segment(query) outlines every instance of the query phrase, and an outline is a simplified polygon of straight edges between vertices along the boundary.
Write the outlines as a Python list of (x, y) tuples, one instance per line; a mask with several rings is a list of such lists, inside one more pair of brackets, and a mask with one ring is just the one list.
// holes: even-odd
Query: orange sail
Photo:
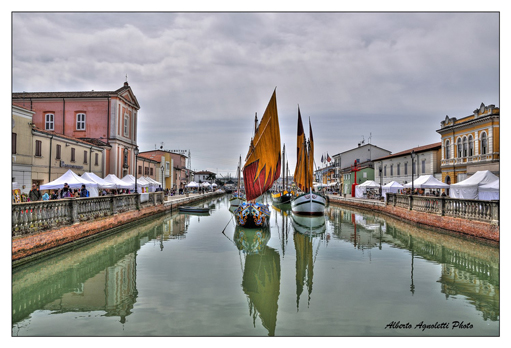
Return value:
[(305, 137), (303, 127), (300, 110), (298, 108), (297, 147), (297, 162), (294, 174), (294, 180), (297, 185), (302, 191), (307, 192), (309, 191), (313, 184), (314, 150), (313, 136), (310, 121), (309, 122), (310, 133), (308, 143)]
[(274, 91), (262, 118), (258, 126), (256, 126), (255, 134), (251, 142), (243, 170), (243, 178), (245, 186), (246, 197), (247, 201), (255, 199), (267, 191), (280, 176), (281, 166), (280, 137), (280, 133), (277, 109), (276, 95), (276, 91)]

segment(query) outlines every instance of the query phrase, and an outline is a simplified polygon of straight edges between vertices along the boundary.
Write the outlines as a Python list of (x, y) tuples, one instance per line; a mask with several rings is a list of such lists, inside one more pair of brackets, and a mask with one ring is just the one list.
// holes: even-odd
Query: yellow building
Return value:
[(454, 117), (446, 116), (444, 121), (441, 122), (441, 129), (436, 131), (441, 135), (442, 151), (441, 163), (442, 181), (448, 184), (453, 184), (464, 180), (477, 171), (484, 170), (489, 170), (500, 177), (500, 109), (494, 105), (485, 106), (482, 102), (480, 107), (473, 112), (473, 114), (462, 118), (458, 120)]
[(32, 161), (33, 157), (32, 144), (32, 117), (34, 112), (24, 108), (13, 105), (12, 108), (12, 181), (18, 183), (22, 193), (28, 193), (31, 188), (32, 182)]

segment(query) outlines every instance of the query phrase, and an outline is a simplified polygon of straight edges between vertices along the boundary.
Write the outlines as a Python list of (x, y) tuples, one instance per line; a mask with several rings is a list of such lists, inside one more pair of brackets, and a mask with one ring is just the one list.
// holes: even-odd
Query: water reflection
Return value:
[(118, 234), (102, 239), (100, 243), (95, 243), (84, 246), (71, 253), (64, 254), (13, 272), (12, 301), (13, 299), (12, 316), (13, 324), (30, 317), (31, 313), (38, 310), (48, 310), (53, 313), (103, 311), (106, 317), (119, 317), (119, 322), (124, 323), (132, 311), (138, 295), (136, 280), (136, 265), (137, 251), (143, 245), (152, 241), (158, 241), (163, 251), (163, 241), (176, 238), (184, 238), (187, 228), (188, 216), (180, 215), (169, 216), (167, 215)]
[[(234, 321), (239, 329), (235, 334), (252, 335), (244, 326), (257, 328), (270, 336), (284, 333), (299, 336), (305, 333), (298, 327), (304, 319), (315, 323), (318, 336), (352, 335), (352, 332), (338, 331), (339, 323), (350, 321), (354, 326), (365, 327), (367, 317), (353, 315), (358, 305), (379, 309), (367, 316), (381, 315), (388, 307), (407, 314), (411, 305), (417, 306), (427, 299), (432, 313), (447, 304), (463, 315), (471, 311), (480, 318), (479, 333), (495, 335), (495, 324), (500, 318), (499, 249), (480, 241), (424, 229), (387, 217), (329, 206), (322, 217), (295, 216), (285, 205), (272, 208), (271, 227), (263, 229), (223, 228), (231, 216), (225, 198), (214, 200), (213, 213), (206, 217), (187, 214), (166, 214), (74, 250), (13, 271), (12, 300), (13, 334), (51, 335), (52, 316), (33, 316), (38, 311), (47, 311), (52, 314), (101, 312), (101, 316), (113, 318), (116, 325), (130, 321), (133, 334), (145, 335), (144, 328), (137, 329), (148, 318), (143, 316), (141, 303), (154, 302), (168, 304), (172, 310), (163, 309), (155, 321), (166, 323), (197, 322), (202, 317), (216, 317), (225, 311), (233, 316), (220, 319)], [(367, 277), (375, 277), (380, 271), (395, 283), (373, 283), (380, 288), (393, 288), (392, 292), (379, 293), (386, 299), (376, 298)], [(202, 323), (205, 335), (221, 335), (234, 332), (224, 327), (220, 324)], [(212, 274), (207, 285), (208, 291), (197, 293), (204, 284), (195, 276), (200, 268)], [(183, 335), (170, 325), (153, 331), (161, 335)], [(367, 324), (367, 331), (386, 335), (389, 331), (377, 332), (385, 317), (378, 323)], [(31, 320), (48, 321), (39, 332), (31, 330)], [(218, 271), (218, 264), (225, 265), (228, 258), (234, 261), (230, 272)], [(165, 278), (160, 268), (153, 275), (151, 266), (166, 261)], [(147, 279), (154, 281), (165, 291), (147, 294), (152, 285)], [(187, 309), (199, 302), (204, 313)], [(86, 325), (99, 325), (97, 319), (91, 318)], [(228, 301), (218, 301), (224, 293), (229, 293)], [(107, 330), (98, 326), (98, 335), (104, 335)], [(423, 320), (440, 320), (433, 314)], [(216, 220), (218, 210), (226, 213)], [(181, 308), (177, 301), (178, 297), (185, 303)], [(403, 274), (402, 278), (395, 276), (392, 272)], [(350, 285), (343, 281), (350, 276)], [(150, 262), (152, 257), (158, 257), (157, 261)], [(335, 325), (319, 325), (327, 321), (331, 324)], [(230, 279), (233, 285), (226, 289)], [(370, 261), (377, 256), (378, 262)], [(222, 237), (222, 227), (226, 232)]]
[(414, 283), (414, 260), (418, 258), (428, 260), (442, 265), (438, 281), (441, 285), (441, 291), (447, 298), (458, 295), (465, 296), (482, 314), (484, 320), (499, 321), (500, 296), (499, 291), (499, 249), (491, 245), (486, 245), (483, 241), (437, 231), (428, 230), (407, 224), (395, 219), (382, 217), (351, 211), (346, 209), (330, 208), (327, 212), (329, 219), (334, 222), (333, 234), (338, 238), (348, 241), (357, 249), (369, 249), (377, 247), (381, 250), (384, 245), (410, 251), (410, 280), (409, 291), (413, 295), (417, 289)]
[(259, 315), (262, 325), (268, 330), (268, 336), (275, 336), (275, 331), (277, 319), (278, 304), (278, 300), (280, 292), (280, 254), (274, 249), (267, 246), (271, 234), (268, 227), (259, 229), (249, 229), (236, 226), (234, 238), (237, 247), (242, 253), (240, 257), (243, 265), (242, 288), (247, 297), (248, 301), (249, 313), (253, 320), (254, 328), (256, 324), (256, 319)]

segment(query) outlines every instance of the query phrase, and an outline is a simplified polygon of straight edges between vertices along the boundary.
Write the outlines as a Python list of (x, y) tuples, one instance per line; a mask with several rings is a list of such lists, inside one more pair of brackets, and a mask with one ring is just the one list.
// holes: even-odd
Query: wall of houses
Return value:
[(30, 191), (32, 182), (32, 162), (33, 158), (32, 151), (32, 127), (31, 125), (34, 112), (14, 105), (12, 107), (12, 181), (18, 183), (22, 193), (27, 193)]

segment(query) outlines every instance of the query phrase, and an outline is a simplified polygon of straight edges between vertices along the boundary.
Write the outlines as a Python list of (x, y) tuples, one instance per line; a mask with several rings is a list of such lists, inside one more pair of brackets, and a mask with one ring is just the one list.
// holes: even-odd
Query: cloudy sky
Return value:
[(470, 114), (483, 103), (499, 105), (499, 60), (500, 20), (498, 12), (410, 12), (326, 12), (192, 13), (188, 12), (122, 13), (45, 13), (13, 12), (12, 17), (12, 92), (117, 90), (127, 79), (140, 104), (138, 131), (138, 144), (142, 152), (163, 144), (166, 149), (190, 149), (192, 158), (191, 169), (215, 171), (222, 175), (234, 175), (239, 157), (245, 158), (253, 131), (253, 119), (256, 112), (261, 117), (275, 87), (280, 122), (281, 140), (288, 150), (290, 171), (294, 172), (298, 105), (305, 123), (310, 118), (314, 132), (316, 165), (320, 165), (321, 156), (327, 153), (331, 156), (355, 147), (363, 140), (395, 153), (417, 146), (440, 142), (440, 122), (447, 116), (460, 118)]

